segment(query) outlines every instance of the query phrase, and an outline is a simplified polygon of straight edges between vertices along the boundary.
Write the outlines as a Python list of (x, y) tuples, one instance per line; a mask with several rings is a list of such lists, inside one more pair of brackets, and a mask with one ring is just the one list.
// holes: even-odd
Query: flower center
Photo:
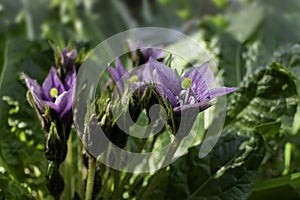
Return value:
[(182, 82), (181, 87), (184, 89), (188, 89), (192, 84), (192, 80), (189, 78), (185, 78)]
[(196, 99), (191, 93), (190, 89), (188, 88), (189, 89), (185, 89), (181, 90), (178, 96), (176, 96), (177, 101), (178, 101), (180, 106), (189, 104), (193, 104), (197, 103)]
[(129, 80), (131, 83), (139, 81), (138, 80), (138, 76), (136, 75), (132, 75), (134, 76), (131, 76)]
[(50, 96), (53, 98), (57, 98), (58, 94), (58, 92), (57, 88), (51, 88), (50, 92)]

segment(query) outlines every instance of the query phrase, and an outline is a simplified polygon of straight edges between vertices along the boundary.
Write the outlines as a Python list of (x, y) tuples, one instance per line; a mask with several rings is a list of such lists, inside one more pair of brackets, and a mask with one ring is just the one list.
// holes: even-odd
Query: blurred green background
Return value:
[[(48, 42), (52, 41), (63, 48), (71, 41), (78, 48), (84, 47), (89, 50), (105, 39), (122, 31), (138, 27), (151, 26), (169, 28), (182, 32), (204, 42), (206, 50), (215, 56), (226, 86), (238, 86), (242, 80), (259, 67), (267, 65), (279, 53), (284, 51), (300, 41), (300, 1), (294, 0), (223, 0), (112, 0), (108, 1), (100, 0), (0, 0), (0, 7), (0, 140), (0, 199), (16, 199), (47, 198), (48, 194), (45, 184), (45, 171), (47, 163), (43, 152), (45, 140), (40, 124), (26, 101), (26, 90), (19, 73), (24, 72), (41, 82), (45, 77), (54, 60), (53, 52)], [(282, 151), (278, 151), (271, 165), (272, 170), (268, 170), (263, 178), (278, 177), (282, 168)], [(294, 190), (287, 185), (288, 189), (275, 190), (280, 194), (284, 191), (294, 199), (298, 199), (299, 195), (293, 196)], [(299, 167), (296, 163), (292, 168), (296, 173)], [(299, 47), (292, 49), (299, 56)], [(265, 198), (255, 194), (254, 199)], [(273, 197), (278, 193), (274, 192)]]

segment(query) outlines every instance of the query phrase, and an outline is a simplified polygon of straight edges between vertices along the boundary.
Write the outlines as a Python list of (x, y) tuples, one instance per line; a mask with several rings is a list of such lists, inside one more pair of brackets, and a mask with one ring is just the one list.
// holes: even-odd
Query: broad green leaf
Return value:
[[(37, 191), (37, 187), (45, 192), (45, 184), (39, 185), (46, 182), (44, 175), (46, 167), (46, 161), (43, 150), (44, 148), (45, 137), (34, 111), (27, 102), (26, 97), (26, 89), (25, 85), (20, 79), (20, 73), (24, 72), (29, 76), (41, 83), (47, 74), (49, 69), (53, 63), (53, 53), (46, 42), (30, 42), (23, 39), (8, 40), (7, 42), (4, 67), (2, 72), (0, 90), (0, 106), (1, 112), (0, 121), (1, 125), (0, 130), (0, 153), (1, 161), (0, 165), (4, 167), (7, 172), (19, 183), (27, 182), (32, 190)], [(41, 173), (34, 174), (37, 169)]]
[(277, 63), (272, 63), (271, 65), (257, 70), (257, 71), (241, 84), (238, 91), (233, 94), (230, 98), (227, 111), (227, 115), (225, 123), (225, 129), (235, 130), (240, 134), (252, 133), (255, 128), (261, 131), (265, 125), (270, 129), (274, 126), (278, 128), (278, 123), (281, 123), (281, 131), (273, 131), (271, 136), (279, 138), (283, 132), (290, 131), (297, 105), (298, 98), (294, 82), (295, 76), (294, 78), (289, 69)]
[(258, 191), (270, 189), (283, 186), (285, 185), (298, 186), (299, 188), (300, 184), (300, 174), (299, 172), (289, 175), (280, 177), (271, 179), (264, 181), (262, 181), (255, 186), (253, 190), (254, 191)]
[(242, 57), (242, 55), (246, 50), (245, 46), (238, 41), (235, 37), (226, 31), (229, 24), (228, 20), (222, 15), (217, 15), (215, 16), (206, 17), (201, 23), (200, 27), (204, 32), (204, 38), (207, 42), (212, 43), (209, 47), (210, 47), (210, 51), (215, 53), (218, 60), (218, 65), (219, 69), (222, 73), (222, 77), (226, 86), (232, 86), (236, 87), (240, 82), (242, 78), (246, 72), (244, 65), (245, 61)]
[(224, 7), (228, 6), (229, 2), (229, 0), (212, 0), (215, 5), (220, 8), (226, 8)]
[(0, 194), (0, 199), (22, 199), (26, 200), (28, 199), (32, 199), (32, 198), (29, 191), (30, 189), (29, 187), (24, 184), (23, 185), (19, 183), (10, 176), (5, 170), (1, 169), (0, 176), (0, 189), (1, 187)]
[(249, 200), (267, 200), (265, 199), (280, 200), (284, 199), (291, 200), (295, 200), (300, 199), (300, 197), (299, 192), (289, 185), (283, 185), (285, 186), (276, 187), (274, 188), (261, 191), (254, 191), (249, 198)]
[(278, 148), (285, 137), (292, 135), (293, 122), (298, 103), (297, 87), (295, 84), (295, 78), (288, 68), (277, 63), (273, 63), (269, 66), (259, 69), (241, 84), (238, 91), (233, 94), (229, 100), (227, 115), (225, 122), (225, 131), (234, 131), (242, 135), (252, 135), (254, 131), (256, 131), (261, 134), (266, 142), (266, 154), (264, 160), (265, 163)]
[(227, 31), (231, 34), (241, 43), (243, 43), (250, 38), (257, 29), (261, 22), (262, 22), (264, 14), (264, 7), (260, 4), (256, 2), (251, 3), (251, 4), (246, 6), (238, 12), (236, 13), (232, 12), (232, 14), (228, 13), (226, 17), (227, 17), (228, 21), (230, 21), (230, 25), (228, 27)]
[(194, 147), (190, 149), (188, 154), (171, 165), (168, 189), (166, 193), (166, 199), (193, 199), (204, 200), (220, 199), (237, 200), (246, 199), (250, 194), (253, 182), (255, 178), (255, 172), (257, 169), (263, 156), (263, 140), (259, 137), (249, 139), (249, 138), (232, 133), (222, 136), (212, 150), (206, 157), (201, 159), (198, 157), (200, 146)]
[(257, 185), (253, 188), (253, 192), (249, 199), (251, 200), (276, 199), (299, 199), (300, 195), (298, 191), (297, 193), (297, 188), (299, 188), (300, 184), (300, 173), (298, 172), (299, 173), (294, 173), (290, 175), (276, 178), (272, 178), (267, 180), (262, 181), (256, 184)]

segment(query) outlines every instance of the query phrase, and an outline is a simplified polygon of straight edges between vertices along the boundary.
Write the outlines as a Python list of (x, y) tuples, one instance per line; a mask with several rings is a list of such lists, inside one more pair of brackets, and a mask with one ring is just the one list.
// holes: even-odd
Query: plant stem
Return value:
[(110, 170), (109, 167), (106, 167), (106, 176), (107, 174), (106, 178), (107, 177), (104, 185), (105, 189), (104, 190), (103, 200), (110, 200), (111, 198), (111, 194), (113, 181), (111, 177), (112, 175)]
[(167, 167), (165, 167), (161, 169), (156, 173), (148, 187), (144, 193), (142, 197), (142, 200), (144, 200), (148, 199), (149, 196), (158, 184), (161, 178), (161, 177), (165, 171)]
[(291, 160), (292, 148), (293, 145), (291, 143), (287, 143), (285, 144), (284, 155), (284, 172), (283, 170), (282, 175), (287, 175), (289, 173)]
[(112, 169), (111, 168), (112, 175), (114, 182), (114, 189), (112, 197), (114, 197), (111, 199), (117, 199), (121, 198), (121, 195), (123, 195), (119, 193), (122, 193), (122, 189), (124, 189), (120, 187), (120, 174), (121, 172), (116, 171), (118, 170)]
[(93, 156), (89, 155), (89, 161), (88, 176), (87, 180), (86, 189), (85, 200), (92, 200), (93, 190), (94, 185), (95, 171), (96, 160), (95, 159)]
[(65, 161), (62, 164), (60, 168), (60, 171), (63, 175), (64, 180), (65, 184), (64, 190), (61, 197), (63, 199), (72, 199), (72, 161), (72, 135), (71, 133), (67, 142), (67, 153)]
[(72, 199), (72, 189), (73, 185), (72, 176), (72, 155), (73, 157), (72, 150), (72, 132), (71, 132), (69, 137), (67, 145), (68, 149), (66, 160), (65, 167), (65, 173), (66, 179), (65, 177), (66, 187), (65, 189), (66, 193), (66, 199)]
[(177, 140), (175, 137), (173, 145), (171, 146), (169, 151), (165, 158), (163, 163), (162, 166), (165, 166), (156, 173), (148, 187), (144, 193), (141, 199), (144, 200), (148, 199), (149, 196), (153, 191), (158, 184), (167, 167), (167, 163), (169, 163), (172, 159), (181, 141), (182, 140)]
[[(294, 119), (292, 129), (292, 134), (293, 136), (297, 135), (300, 129), (299, 121), (300, 119), (300, 83), (297, 78), (296, 80), (295, 78), (294, 82), (296, 86), (298, 97), (298, 101), (297, 110)], [(288, 143), (285, 144), (284, 151), (284, 172), (283, 170), (282, 175), (287, 175), (290, 171), (290, 167), (292, 155), (292, 150), (294, 146), (293, 144), (288, 142)]]
[[(118, 195), (122, 195), (124, 191), (125, 185), (128, 184), (129, 181), (131, 177), (132, 173), (126, 172), (125, 177), (122, 179), (120, 185), (119, 183), (119, 187), (115, 189), (115, 193)], [(144, 134), (144, 136), (148, 136), (144, 138), (143, 138), (137, 149), (136, 153), (141, 153), (144, 148), (147, 141), (148, 140), (149, 130), (148, 131), (149, 125)], [(157, 135), (155, 135), (154, 138), (154, 140), (152, 144), (151, 143), (150, 151), (152, 151), (152, 149), (154, 146), (154, 142), (156, 141)]]
[(77, 140), (78, 138), (77, 160), (77, 194), (79, 195), (80, 199), (83, 199), (84, 195), (84, 187), (83, 189), (84, 181), (83, 174), (82, 170), (85, 169), (83, 165), (83, 161), (82, 156), (83, 145), (80, 139), (78, 137)]
[(235, 62), (236, 60), (236, 67), (235, 65), (236, 71), (236, 76), (237, 84), (238, 86), (241, 80), (241, 65), (240, 67), (241, 63), (240, 65), (241, 59), (240, 61), (241, 48), (241, 44), (238, 44), (236, 51), (236, 57)]

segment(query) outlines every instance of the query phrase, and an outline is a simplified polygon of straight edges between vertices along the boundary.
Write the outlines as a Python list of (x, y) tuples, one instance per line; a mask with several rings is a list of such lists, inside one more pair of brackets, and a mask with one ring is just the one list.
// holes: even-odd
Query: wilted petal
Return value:
[(236, 91), (238, 88), (231, 87), (233, 88), (225, 87), (221, 87), (219, 88), (215, 88), (210, 90), (211, 99), (212, 98), (220, 96)]
[(63, 85), (61, 81), (58, 76), (54, 67), (51, 67), (50, 71), (43, 84), (42, 87), (45, 96), (45, 100), (51, 101), (53, 99), (50, 95), (50, 91), (52, 88), (56, 88), (58, 90), (58, 94), (60, 94), (64, 92), (65, 90)]

